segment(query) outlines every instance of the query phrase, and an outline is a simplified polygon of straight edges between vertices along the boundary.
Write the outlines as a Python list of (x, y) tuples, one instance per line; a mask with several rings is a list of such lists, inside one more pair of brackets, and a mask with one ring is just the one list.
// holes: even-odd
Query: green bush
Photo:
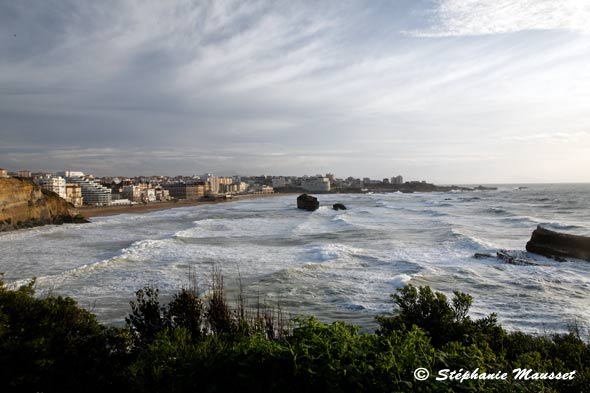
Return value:
[(72, 299), (52, 296), (40, 299), (34, 298), (34, 281), (16, 290), (6, 290), (0, 281), (0, 382), (3, 392), (15, 391), (86, 391), (90, 392), (103, 390), (112, 384), (115, 373), (111, 363), (107, 360), (112, 349), (111, 332), (99, 324), (91, 313), (79, 307)]
[[(385, 392), (400, 391), (425, 392), (480, 391), (503, 392), (587, 392), (590, 385), (590, 347), (576, 330), (564, 335), (534, 336), (517, 332), (507, 333), (498, 324), (494, 314), (474, 321), (468, 315), (472, 297), (457, 291), (451, 300), (427, 287), (406, 286), (392, 296), (396, 306), (393, 316), (378, 317), (379, 329), (375, 334), (360, 334), (358, 328), (341, 322), (325, 324), (312, 317), (299, 317), (287, 323), (280, 321), (280, 314), (258, 306), (254, 311), (245, 309), (243, 301), (234, 309), (226, 302), (221, 279), (209, 297), (200, 297), (195, 290), (182, 289), (168, 304), (160, 305), (157, 288), (147, 287), (137, 291), (125, 329), (107, 328), (97, 323), (95, 317), (68, 298), (56, 297), (35, 298), (32, 284), (13, 290), (5, 289), (0, 279), (0, 392), (35, 391), (51, 392), (123, 390), (133, 392), (321, 392)], [(440, 369), (467, 370), (494, 373), (519, 367), (541, 372), (568, 372), (576, 369), (576, 379), (569, 381), (502, 381), (494, 380), (436, 381), (434, 375), (424, 381), (414, 380), (414, 369), (422, 366), (435, 374)]]

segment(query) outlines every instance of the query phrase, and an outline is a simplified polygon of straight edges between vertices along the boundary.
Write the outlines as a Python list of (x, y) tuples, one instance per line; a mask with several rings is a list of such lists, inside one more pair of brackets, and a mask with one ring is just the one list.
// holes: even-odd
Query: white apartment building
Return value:
[(244, 182), (240, 182), (236, 183), (233, 183), (225, 186), (224, 193), (237, 194), (244, 193), (248, 190), (249, 186), (248, 183)]
[(57, 172), (57, 175), (65, 178), (72, 177), (83, 177), (85, 176), (83, 172), (77, 171), (63, 171), (61, 172)]
[(205, 195), (216, 195), (222, 192), (226, 192), (230, 188), (229, 186), (234, 183), (234, 179), (231, 177), (218, 177), (211, 174), (205, 174), (200, 177), (201, 181), (205, 184)]
[(93, 205), (106, 206), (110, 205), (112, 201), (112, 194), (110, 189), (101, 185), (96, 181), (87, 179), (83, 177), (67, 177), (66, 180), (67, 183), (79, 184), (82, 188), (82, 192), (83, 200), (85, 204)]
[(330, 192), (331, 188), (330, 180), (326, 177), (316, 177), (312, 178), (303, 179), (301, 186), (305, 191), (314, 192)]
[(142, 202), (154, 202), (157, 200), (156, 197), (156, 192), (155, 188), (144, 188), (143, 190), (142, 188), (141, 196)]
[(44, 189), (56, 193), (60, 198), (66, 199), (67, 194), (66, 193), (66, 180), (59, 176), (55, 176), (50, 175), (42, 177), (36, 179), (35, 182), (40, 185)]

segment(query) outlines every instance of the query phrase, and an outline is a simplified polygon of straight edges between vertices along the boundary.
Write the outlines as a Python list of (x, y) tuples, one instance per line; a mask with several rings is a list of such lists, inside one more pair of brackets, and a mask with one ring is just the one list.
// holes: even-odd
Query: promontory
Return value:
[(44, 190), (30, 179), (26, 178), (10, 177), (12, 178), (0, 178), (0, 232), (49, 224), (58, 224), (78, 222), (85, 222), (72, 205), (52, 192)]

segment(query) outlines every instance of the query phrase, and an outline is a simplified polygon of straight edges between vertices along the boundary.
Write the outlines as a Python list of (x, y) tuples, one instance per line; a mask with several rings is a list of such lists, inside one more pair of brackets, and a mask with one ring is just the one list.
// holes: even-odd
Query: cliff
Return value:
[(56, 194), (42, 189), (31, 180), (23, 178), (0, 178), (0, 231), (4, 231), (43, 225), (50, 224), (61, 224), (65, 222), (81, 222), (85, 221), (70, 204)]

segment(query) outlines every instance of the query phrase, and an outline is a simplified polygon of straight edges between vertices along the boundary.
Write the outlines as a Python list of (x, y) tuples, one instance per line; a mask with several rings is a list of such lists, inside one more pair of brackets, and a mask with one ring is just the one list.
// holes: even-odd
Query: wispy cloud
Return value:
[(437, 37), (493, 34), (537, 30), (565, 30), (584, 33), (590, 33), (590, 3), (586, 0), (443, 0), (438, 0), (435, 9), (427, 11), (426, 15), (429, 15), (432, 26), (423, 30), (408, 31), (408, 34), (426, 37)]
[[(571, 1), (560, 2), (563, 9), (546, 2), (440, 0), (432, 10), (430, 1), (318, 2), (217, 0), (213, 1), (105, 1), (89, 3), (72, 0), (48, 0), (31, 6), (22, 2), (0, 2), (0, 166), (12, 169), (80, 169), (100, 174), (233, 172), (298, 174), (332, 171), (342, 175), (385, 177), (395, 173), (437, 181), (467, 181), (478, 173), (503, 175), (512, 169), (505, 157), (535, 157), (548, 139), (532, 135), (554, 135), (560, 130), (583, 132), (590, 130), (590, 46), (587, 36), (563, 31), (584, 32), (588, 6)], [(563, 139), (552, 153), (555, 166), (573, 174), (571, 180), (584, 179), (590, 158), (573, 153), (590, 146), (587, 134)], [(415, 31), (429, 39), (403, 35), (400, 31)], [(553, 29), (515, 34), (525, 29)], [(555, 162), (567, 153), (569, 161)]]
[(590, 132), (578, 131), (580, 132), (566, 132), (544, 133), (533, 134), (523, 135), (516, 135), (506, 136), (501, 139), (508, 142), (537, 142), (539, 141), (547, 143), (562, 143), (579, 142), (583, 142), (590, 136)]

